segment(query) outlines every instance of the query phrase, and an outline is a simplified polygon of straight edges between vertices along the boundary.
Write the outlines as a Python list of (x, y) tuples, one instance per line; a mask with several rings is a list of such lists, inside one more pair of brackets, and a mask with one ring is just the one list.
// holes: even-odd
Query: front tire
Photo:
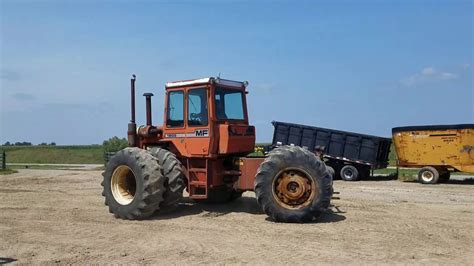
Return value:
[(159, 209), (159, 204), (163, 201), (164, 185), (164, 179), (161, 173), (161, 168), (155, 157), (148, 152), (138, 148), (127, 148), (120, 151), (109, 161), (103, 174), (103, 182), (100, 184), (104, 187), (102, 194), (105, 198), (105, 205), (109, 206), (109, 211), (118, 218), (134, 220), (146, 219)]
[(313, 153), (307, 150), (297, 146), (281, 146), (271, 151), (268, 156), (258, 169), (255, 179), (255, 191), (258, 203), (272, 220), (278, 222), (310, 222), (314, 220), (328, 209), (332, 195), (332, 177), (326, 169), (325, 164)]

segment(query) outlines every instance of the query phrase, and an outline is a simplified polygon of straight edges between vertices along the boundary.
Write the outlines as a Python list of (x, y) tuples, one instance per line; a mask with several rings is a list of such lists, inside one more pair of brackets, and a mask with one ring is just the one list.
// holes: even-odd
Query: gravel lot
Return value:
[(198, 263), (306, 264), (321, 263), (406, 263), (469, 264), (474, 261), (474, 183), (472, 177), (432, 186), (380, 179), (356, 182), (334, 181), (335, 190), (340, 192), (341, 200), (334, 200), (333, 212), (326, 215), (318, 223), (306, 224), (279, 224), (268, 221), (255, 201), (254, 194), (248, 191), (242, 198), (228, 205), (210, 205), (196, 204), (186, 198), (175, 211), (157, 215), (147, 221), (126, 221), (115, 219), (104, 206), (101, 194), (101, 174), (97, 171), (37, 170), (21, 170), (17, 174), (1, 176), (0, 201), (0, 262), (33, 263), (125, 263), (181, 264)]

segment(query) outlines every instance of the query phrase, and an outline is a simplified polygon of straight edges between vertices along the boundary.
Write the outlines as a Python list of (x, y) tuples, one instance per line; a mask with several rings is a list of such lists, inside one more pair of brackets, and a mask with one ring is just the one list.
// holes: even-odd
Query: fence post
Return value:
[(6, 169), (6, 155), (5, 151), (2, 151), (1, 156), (2, 154), (1, 159), (1, 169), (4, 170)]

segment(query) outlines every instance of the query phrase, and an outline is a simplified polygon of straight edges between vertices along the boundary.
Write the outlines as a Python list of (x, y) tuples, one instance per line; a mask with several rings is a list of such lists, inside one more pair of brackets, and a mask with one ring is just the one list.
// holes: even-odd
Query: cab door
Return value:
[(208, 101), (209, 97), (209, 90), (207, 86), (199, 86), (186, 89), (186, 123), (187, 125), (185, 139), (186, 137), (186, 149), (188, 154), (198, 156), (205, 156), (209, 154), (210, 137), (211, 137), (209, 113), (209, 105)]
[(165, 140), (172, 142), (181, 155), (186, 155), (185, 130), (186, 130), (185, 119), (185, 90), (181, 88), (169, 90), (168, 89), (165, 105), (166, 106), (164, 120), (164, 124), (163, 133)]

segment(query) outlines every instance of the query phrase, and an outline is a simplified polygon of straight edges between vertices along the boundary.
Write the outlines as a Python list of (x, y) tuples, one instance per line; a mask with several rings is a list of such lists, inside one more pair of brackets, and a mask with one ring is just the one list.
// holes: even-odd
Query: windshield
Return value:
[(241, 91), (221, 88), (216, 88), (215, 93), (215, 97), (216, 115), (219, 120), (244, 120), (243, 101), (243, 94)]

